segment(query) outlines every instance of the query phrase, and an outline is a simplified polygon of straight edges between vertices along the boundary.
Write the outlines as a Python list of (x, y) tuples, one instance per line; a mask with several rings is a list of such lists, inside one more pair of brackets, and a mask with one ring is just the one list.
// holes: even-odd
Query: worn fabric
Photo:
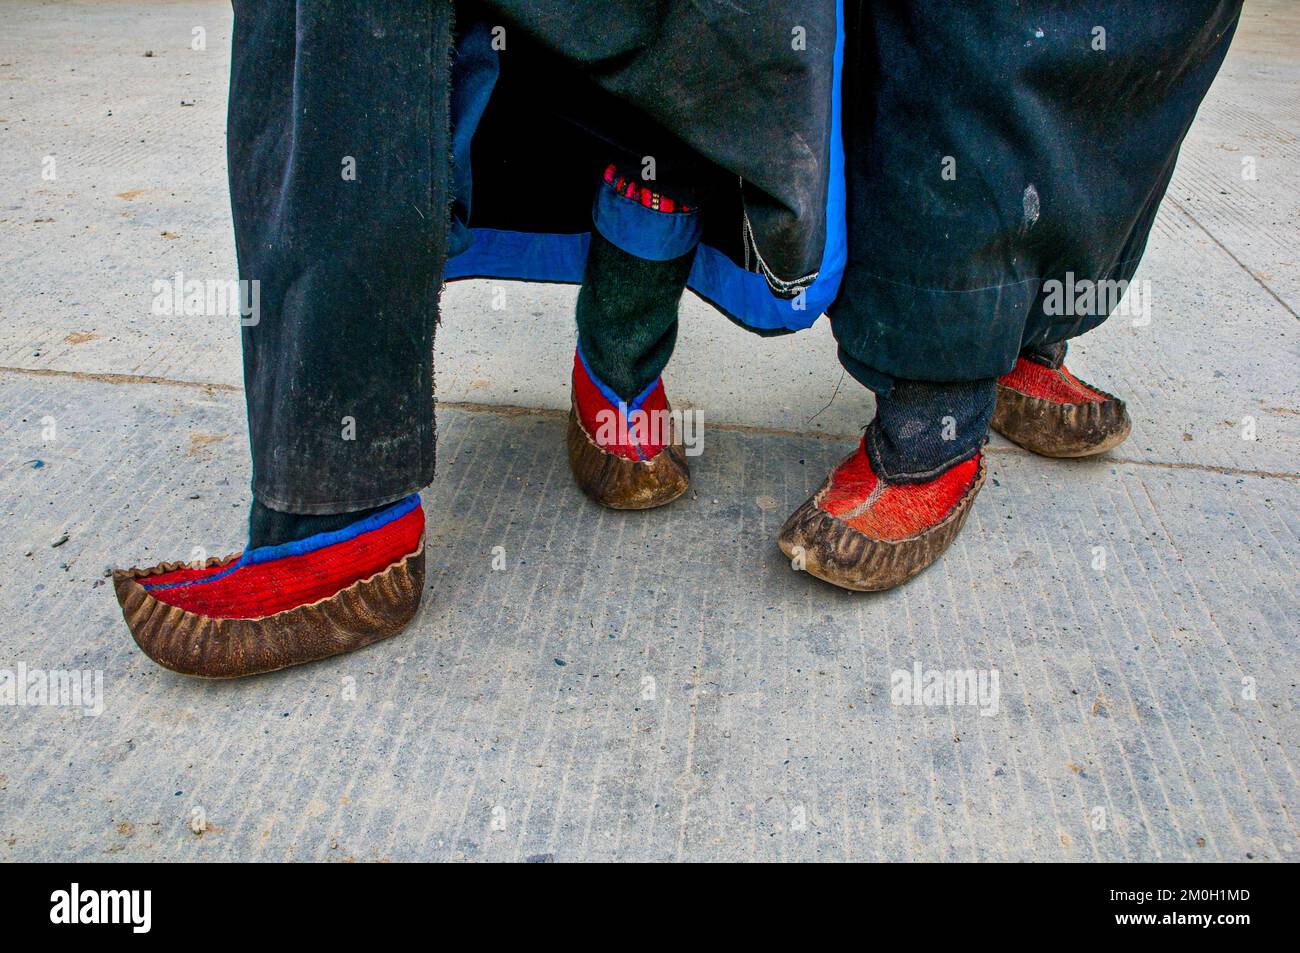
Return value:
[[(500, 83), (476, 139), (475, 181), (488, 187), (515, 162), (537, 163), (562, 192), (573, 181), (521, 144), (544, 134), (568, 157), (623, 149), (630, 164), (650, 155), (706, 205), (703, 240), (687, 284), (729, 316), (761, 333), (804, 328), (826, 307), (845, 361), (857, 380), (884, 394), (896, 379), (947, 381), (987, 379), (1008, 371), (1021, 347), (1067, 340), (1101, 323), (1111, 310), (1106, 298), (1082, 313), (1055, 308), (1050, 287), (1073, 280), (1093, 285), (1127, 282), (1136, 268), (1187, 128), (1226, 51), (1240, 10), (1239, 0), (1193, 0), (1150, 13), (1130, 0), (1061, 7), (1044, 1), (971, 3), (954, 10), (911, 0), (862, 0), (802, 5), (797, 13), (729, 6), (710, 24), (721, 37), (743, 22), (773, 42), (782, 16), (813, 43), (804, 62), (830, 90), (830, 148), (808, 150), (826, 181), (824, 215), (801, 219), (808, 248), (823, 233), (820, 272), (811, 284), (749, 281), (768, 271), (763, 241), (751, 241), (749, 199), (735, 195), (737, 181), (749, 181), (730, 145), (699, 141), (720, 104), (707, 96), (686, 116), (675, 102), (642, 102), (644, 88), (607, 79), (605, 69), (625, 78), (622, 60), (679, 64), (695, 47), (668, 52), (661, 45), (681, 40), (678, 3), (643, 6), (621, 23), (625, 9), (596, 3), (576, 14), (559, 0), (528, 16), (507, 1), (479, 6), (523, 28), (522, 52), (501, 53)], [(538, 280), (580, 281), (590, 224), (558, 212), (522, 219), (489, 207), (476, 214), (475, 245), (450, 263), (448, 276), (493, 275)], [(786, 112), (792, 92), (782, 87), (766, 113), (754, 113), (749, 162), (782, 157), (771, 145), (773, 130), (799, 135)], [(591, 42), (592, 20), (619, 19), (604, 43)], [(675, 72), (661, 96), (687, 95)], [(797, 87), (809, 74), (794, 71), (785, 78)], [(749, 116), (743, 97), (731, 112)]]
[(449, 3), (397, 0), (372, 5), (320, 0), (236, 0), (228, 124), (228, 166), (240, 279), (258, 282), (259, 310), (242, 330), (254, 497), (269, 508), (309, 514), (358, 510), (399, 499), (432, 481), (435, 457), (432, 350), (451, 198), (448, 81), (452, 10)]
[(995, 377), (1010, 370), (1022, 346), (1076, 337), (1105, 320), (1108, 310), (1085, 314), (1050, 314), (1044, 306), (1053, 280), (1122, 281), (1132, 278), (1187, 129), (1228, 48), (1242, 4), (1233, 0), (1190, 0), (1154, 6), (1121, 0), (1083, 4), (986, 2), (954, 5), (902, 0), (866, 0), (848, 8), (844, 124), (847, 159), (849, 260), (838, 297), (829, 312), (837, 341), (876, 375), (876, 388), (887, 389), (891, 377), (946, 381)]
[(973, 458), (986, 441), (996, 401), (996, 380), (988, 379), (975, 381), (941, 382), (897, 380), (887, 395), (876, 395), (877, 413), (866, 429), (863, 442), (874, 472), (891, 483), (920, 483), (932, 480), (958, 463)]
[[(513, 128), (516, 138), (539, 120), (550, 123), (549, 141), (555, 152), (567, 133), (552, 121), (557, 116), (641, 165), (647, 141), (653, 141), (657, 172), (670, 178), (704, 178), (710, 170), (726, 174), (713, 177), (735, 187), (734, 202), (750, 225), (750, 247), (761, 255), (775, 281), (798, 281), (818, 270), (824, 249), (838, 6), (824, 0), (795, 9), (781, 0), (750, 0), (743, 4), (671, 0), (605, 0), (580, 3), (569, 0), (484, 0), (460, 5), (461, 19), (483, 19), (502, 28), (502, 65), (515, 79), (499, 118), (512, 122), (526, 121), (516, 103), (535, 112), (530, 126)], [(515, 152), (494, 139), (488, 154), (509, 164)], [(547, 161), (526, 145), (531, 162)], [(578, 148), (575, 135), (565, 152)], [(725, 249), (743, 257), (743, 247)]]
[[(707, 6), (685, 0), (589, 4), (504, 1), (461, 4), (458, 18), (466, 36), (477, 35), (481, 23), (498, 44), (496, 64), (466, 71), (475, 89), (490, 89), (488, 106), (456, 127), (474, 126), (471, 156), (456, 155), (456, 168), (468, 168), (473, 206), (463, 226), (474, 240), (447, 261), (447, 280), (486, 276), (524, 280), (581, 282), (592, 225), (590, 209), (592, 179), (611, 159), (653, 183), (669, 182), (688, 191), (673, 197), (692, 204), (706, 196), (712, 211), (700, 221), (703, 232), (687, 285), (732, 318), (761, 333), (782, 333), (809, 326), (833, 299), (845, 259), (843, 167), (839, 112), (843, 36), (838, 3), (822, 2), (797, 12), (778, 2)], [(544, 183), (550, 203), (518, 202), (520, 182)]]
[[(1125, 281), (1136, 267), (1184, 135), (1227, 49), (1240, 7), (1236, 0), (1191, 0), (1153, 10), (1129, 0), (1063, 6), (1038, 0), (936, 6), (915, 0), (733, 4), (498, 0), (466, 6), (454, 58), (449, 3), (396, 0), (375, 6), (337, 0), (236, 0), (228, 132), (231, 193), (240, 278), (259, 282), (259, 312), (243, 334), (255, 498), (272, 509), (311, 514), (363, 509), (401, 498), (433, 476), (432, 345), (440, 280), (480, 275), (581, 282), (591, 255), (593, 180), (617, 152), (637, 169), (650, 151), (658, 174), (689, 185), (683, 200), (701, 206), (701, 233), (686, 284), (732, 317), (765, 334), (806, 327), (826, 307), (846, 368), (884, 397), (901, 381), (985, 381), (1008, 371), (1023, 348), (1065, 340), (1102, 322), (1106, 312), (1057, 314), (1047, 308), (1051, 281)], [(518, 182), (546, 182), (552, 202), (515, 202)], [(505, 48), (492, 48), (495, 27), (504, 27)]]

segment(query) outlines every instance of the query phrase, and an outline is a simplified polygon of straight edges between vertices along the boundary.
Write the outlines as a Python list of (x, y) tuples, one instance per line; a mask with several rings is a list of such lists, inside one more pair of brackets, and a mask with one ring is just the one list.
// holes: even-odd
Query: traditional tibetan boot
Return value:
[(689, 470), (681, 440), (671, 416), (661, 377), (657, 379), (631, 402), (625, 402), (590, 372), (579, 349), (575, 353), (567, 442), (571, 469), (579, 489), (596, 502), (614, 509), (647, 509), (673, 502), (689, 487)]
[(839, 463), (818, 492), (791, 515), (779, 533), (778, 544), (793, 565), (841, 588), (859, 591), (891, 589), (922, 571), (943, 553), (961, 529), (986, 475), (982, 453), (957, 464), (925, 483), (889, 483), (877, 477), (862, 444), (856, 451)]
[(997, 400), (991, 427), (1015, 443), (1038, 454), (1050, 457), (1073, 458), (1098, 454), (1121, 444), (1131, 433), (1131, 421), (1123, 401), (1076, 378), (1060, 363), (1044, 363), (1021, 355), (1012, 370), (997, 380)]
[(418, 493), (341, 529), (279, 545), (250, 549), (234, 556), (210, 559), (201, 569), (177, 563), (114, 572), (114, 585), (128, 627), (143, 652), (163, 667), (189, 676), (231, 678), (267, 672), (351, 651), (399, 633), (415, 617), (424, 583), (424, 515)]

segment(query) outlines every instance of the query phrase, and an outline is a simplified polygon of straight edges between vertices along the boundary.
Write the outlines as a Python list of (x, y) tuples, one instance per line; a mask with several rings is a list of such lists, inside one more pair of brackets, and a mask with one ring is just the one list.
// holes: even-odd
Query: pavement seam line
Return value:
[(1174, 197), (1169, 196), (1168, 201), (1182, 212), (1199, 229), (1255, 282), (1261, 288), (1268, 294), (1294, 318), (1300, 317), (1297, 313), (1264, 279), (1245, 263), (1200, 221), (1187, 206)]
[[(133, 375), (0, 366), (0, 374), (59, 379), (93, 383), (165, 386), (228, 393), (242, 393), (244, 388), (229, 384), (180, 380), (144, 375)], [(1108, 456), (1103, 461), (1112, 464), (1213, 473), (1232, 476), (1268, 478), (1300, 482), (1300, 472), (1272, 471), (1168, 461), (1154, 461)], [(561, 409), (502, 404), (436, 400), (436, 405), (470, 413), (491, 413), (503, 416), (541, 416), (557, 418), (567, 417), (567, 411)], [(840, 441), (850, 438), (855, 434), (803, 431), (730, 423), (718, 423), (710, 425), (720, 431), (769, 436)], [(1033, 453), (1016, 446), (986, 446), (982, 449), (985, 454), (1033, 457)]]

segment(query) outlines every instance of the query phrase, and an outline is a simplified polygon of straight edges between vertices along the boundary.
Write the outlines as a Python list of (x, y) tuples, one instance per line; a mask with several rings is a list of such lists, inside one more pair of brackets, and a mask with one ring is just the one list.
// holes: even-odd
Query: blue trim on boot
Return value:
[(224, 578), (244, 567), (307, 554), (326, 547), (349, 541), (383, 526), (406, 515), (420, 505), (420, 495), (416, 493), (379, 512), (364, 518), (341, 529), (325, 532), (287, 543), (246, 550), (234, 564), (218, 573), (201, 579), (162, 584), (144, 585), (145, 591), (154, 591), (213, 582)]

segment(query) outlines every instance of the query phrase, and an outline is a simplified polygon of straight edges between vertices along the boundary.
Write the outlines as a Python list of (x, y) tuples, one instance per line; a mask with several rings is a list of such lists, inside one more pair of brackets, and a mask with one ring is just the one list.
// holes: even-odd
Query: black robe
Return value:
[[(1107, 313), (1059, 315), (1044, 307), (1052, 281), (1126, 280), (1136, 267), (1187, 128), (1226, 51), (1240, 8), (1239, 0), (1187, 0), (1155, 7), (1129, 0), (1089, 4), (817, 0), (799, 5), (758, 0), (486, 0), (452, 10), (448, 0), (237, 0), (229, 121), (231, 196), (241, 277), (260, 282), (260, 317), (243, 335), (256, 494), (268, 506), (300, 512), (333, 511), (341, 491), (358, 507), (398, 497), (433, 478), (432, 353), (438, 291), (445, 279), (477, 275), (579, 281), (596, 178), (605, 162), (653, 157), (658, 181), (700, 203), (705, 231), (689, 284), (722, 311), (759, 332), (797, 331), (829, 311), (844, 362), (858, 379), (883, 392), (895, 379), (974, 380), (1006, 372), (1022, 346), (1066, 339), (1101, 323)], [(367, 440), (339, 442), (339, 420), (365, 410)]]

